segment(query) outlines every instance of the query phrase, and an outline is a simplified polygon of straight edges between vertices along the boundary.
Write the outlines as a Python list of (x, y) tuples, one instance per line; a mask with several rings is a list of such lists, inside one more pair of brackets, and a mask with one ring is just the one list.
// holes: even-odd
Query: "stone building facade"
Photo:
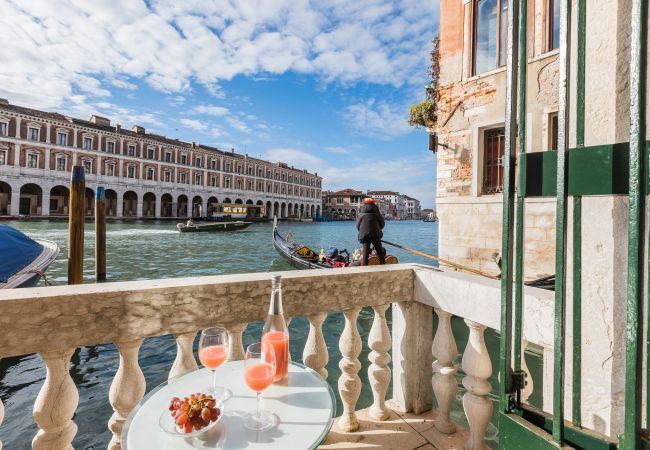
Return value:
[(108, 216), (115, 218), (166, 218), (210, 215), (214, 203), (247, 203), (251, 209), (268, 217), (318, 217), (321, 212), (321, 196), (322, 178), (317, 175), (279, 163), (275, 163), (199, 144), (185, 142), (146, 132), (144, 128), (136, 125), (130, 131), (113, 124), (107, 119), (95, 115), (88, 121), (17, 106), (0, 99), (0, 215), (63, 216), (67, 214), (70, 174), (73, 165), (84, 165), (87, 189), (87, 213), (92, 215), (94, 187), (103, 186), (106, 190)]
[(421, 219), (421, 208), (420, 201), (414, 198), (404, 194), (405, 208), (405, 219), (417, 220)]
[(358, 216), (358, 211), (364, 197), (364, 193), (351, 188), (348, 188), (334, 192), (330, 191), (323, 192), (323, 211), (325, 212), (334, 219), (354, 219)]

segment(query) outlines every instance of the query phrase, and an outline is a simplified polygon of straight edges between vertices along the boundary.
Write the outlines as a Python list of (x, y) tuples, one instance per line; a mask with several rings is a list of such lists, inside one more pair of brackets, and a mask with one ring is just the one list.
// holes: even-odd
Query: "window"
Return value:
[(236, 189), (240, 190), (241, 188), (242, 190), (242, 184), (241, 180), (236, 180)]
[(147, 151), (147, 158), (151, 160), (155, 159), (154, 158), (154, 149), (152, 148), (148, 148)]
[(38, 168), (38, 157), (39, 157), (38, 153), (28, 153), (27, 158), (27, 167), (30, 168)]
[(196, 157), (195, 160), (195, 166), (197, 167), (201, 167), (202, 165), (201, 157)]
[(217, 161), (215, 160), (211, 160), (211, 168), (212, 170), (216, 170), (217, 168)]
[(115, 164), (113, 163), (107, 163), (105, 167), (105, 172), (107, 176), (115, 176)]
[(503, 190), (503, 168), (505, 145), (505, 128), (499, 128), (484, 131), (484, 156), (483, 187), (482, 194), (488, 194), (501, 193)]
[(6, 165), (7, 163), (7, 151), (5, 150), (0, 150), (0, 165)]
[(67, 133), (62, 132), (58, 132), (57, 135), (57, 142), (56, 140), (57, 145), (62, 146), (66, 146), (67, 144)]
[(558, 150), (558, 130), (559, 132), (558, 113), (554, 113), (549, 116), (549, 150)]
[(59, 171), (66, 171), (67, 169), (67, 158), (61, 155), (56, 157), (56, 170)]
[(115, 143), (113, 142), (107, 142), (106, 147), (108, 153), (114, 153), (115, 151)]
[(253, 167), (249, 166), (247, 168), (247, 174), (249, 175), (253, 175), (253, 171), (254, 171)]
[(29, 127), (28, 130), (28, 139), (33, 141), (37, 141), (39, 140), (40, 130), (39, 128), (31, 127)]
[(85, 160), (83, 160), (84, 172), (87, 174), (92, 174), (93, 172), (93, 160), (87, 159)]
[(135, 145), (129, 144), (128, 147), (128, 156), (133, 157), (135, 156)]
[(171, 182), (171, 172), (169, 171), (164, 171), (164, 181), (167, 182)]
[(181, 155), (181, 164), (186, 165), (187, 163), (187, 155), (183, 155), (185, 154)]
[(187, 182), (187, 174), (183, 172), (184, 173), (180, 173), (180, 183), (182, 184), (186, 184)]
[(149, 180), (154, 180), (154, 169), (150, 167), (148, 169), (147, 167), (147, 172), (146, 179)]
[(224, 181), (224, 187), (226, 188), (230, 188), (230, 179), (228, 178), (227, 177)]
[(90, 137), (84, 137), (83, 140), (83, 149), (88, 149), (86, 150), (92, 149), (92, 138)]
[(135, 166), (131, 165), (127, 166), (127, 178), (135, 178)]
[(8, 129), (8, 125), (7, 122), (0, 122), (0, 136), (7, 136)]
[(217, 178), (213, 176), (213, 177), (210, 178), (210, 184), (212, 187), (216, 187), (217, 185)]
[(237, 167), (237, 173), (240, 174), (242, 173), (242, 167), (243, 166), (239, 165)]
[(170, 152), (165, 152), (165, 162), (172, 162), (172, 153)]
[(262, 177), (263, 175), (263, 169), (259, 169), (258, 174), (259, 177)]
[(473, 27), (473, 75), (480, 74), (505, 65), (506, 64), (507, 22), (508, 6), (509, 0), (474, 0), (474, 5), (473, 16), (474, 20)]
[(560, 0), (548, 0), (548, 50), (550, 51), (554, 49), (559, 48), (560, 12)]
[(227, 172), (231, 172), (231, 164), (230, 162), (226, 162), (225, 165), (225, 171)]
[(195, 185), (201, 185), (201, 176), (200, 174), (196, 174), (195, 177)]

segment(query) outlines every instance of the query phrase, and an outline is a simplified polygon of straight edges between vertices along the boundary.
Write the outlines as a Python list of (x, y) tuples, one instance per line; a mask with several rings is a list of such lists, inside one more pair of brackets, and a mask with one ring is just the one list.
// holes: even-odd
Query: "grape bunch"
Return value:
[(210, 395), (196, 393), (184, 398), (183, 400), (177, 397), (172, 398), (169, 409), (179, 430), (185, 433), (190, 433), (194, 430), (198, 431), (207, 426), (218, 419), (221, 413), (220, 409), (216, 405), (216, 400)]

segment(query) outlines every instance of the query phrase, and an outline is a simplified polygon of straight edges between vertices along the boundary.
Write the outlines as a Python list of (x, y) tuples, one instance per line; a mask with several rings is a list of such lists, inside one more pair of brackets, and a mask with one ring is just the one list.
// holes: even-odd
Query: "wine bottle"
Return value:
[(282, 300), (281, 275), (274, 275), (272, 278), (272, 288), (270, 301), (269, 312), (262, 331), (262, 345), (272, 345), (274, 350), (276, 361), (276, 373), (274, 379), (275, 383), (283, 381), (287, 376), (288, 372), (289, 354), (289, 332), (284, 318)]

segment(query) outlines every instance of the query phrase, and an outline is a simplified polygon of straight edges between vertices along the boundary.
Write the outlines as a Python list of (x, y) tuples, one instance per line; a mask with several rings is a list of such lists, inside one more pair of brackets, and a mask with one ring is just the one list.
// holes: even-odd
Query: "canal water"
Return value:
[[(245, 231), (223, 234), (179, 234), (171, 222), (114, 222), (107, 225), (107, 264), (109, 281), (120, 281), (285, 270), (294, 270), (274, 250), (271, 241), (272, 225), (267, 223), (255, 223)], [(113, 344), (79, 348), (72, 358), (71, 375), (79, 390), (79, 403), (74, 420), (79, 429), (73, 444), (76, 449), (104, 449), (112, 436), (106, 425), (113, 411), (108, 401), (108, 391), (118, 366), (118, 355)], [(0, 394), (5, 406), (5, 419), (0, 428), (0, 439), (7, 449), (29, 449), (37, 429), (31, 414), (34, 401), (45, 378), (44, 364), (36, 354), (0, 360)], [(304, 243), (317, 250), (334, 246), (352, 251), (357, 244), (354, 222), (326, 222), (322, 223), (287, 223), (281, 225), (282, 232), (292, 230), (297, 242)], [(146, 379), (148, 391), (165, 381), (175, 356), (175, 341), (169, 336), (146, 339), (140, 350), (140, 364)], [(46, 272), (52, 284), (65, 284), (67, 280), (66, 240), (68, 223), (52, 221), (8, 222), (32, 237), (53, 240), (61, 246), (61, 254)], [(388, 222), (384, 231), (386, 239), (437, 256), (438, 224), (418, 221)], [(330, 313), (322, 327), (330, 355), (328, 381), (336, 393), (340, 373), (338, 339), (344, 324), (342, 313)], [(360, 313), (358, 324), (364, 347), (359, 358), (363, 366), (359, 373), (363, 385), (358, 408), (372, 404), (372, 394), (367, 380), (368, 354), (367, 337), (372, 323), (373, 309), (367, 308)], [(305, 318), (295, 317), (290, 326), (292, 359), (302, 362), (302, 351), (310, 326)], [(93, 282), (94, 259), (94, 237), (92, 224), (86, 224), (84, 274), (86, 282)], [(488, 329), (485, 337), (495, 373), (490, 381), (495, 391), (498, 384), (496, 371), (498, 367), (498, 334)], [(468, 332), (461, 319), (454, 319), (453, 327), (459, 350), (465, 349)], [(389, 252), (397, 256), (401, 262), (433, 263), (432, 261), (398, 249), (388, 248)], [(525, 358), (541, 387), (541, 360), (538, 354), (530, 353)], [(244, 334), (244, 345), (259, 340), (262, 323), (251, 323)], [(455, 419), (461, 423), (465, 421), (462, 411), (462, 372), (458, 371), (459, 390), (455, 405)], [(490, 424), (487, 440), (494, 445), (497, 437), (496, 427)], [(534, 392), (530, 403), (541, 404), (541, 395)], [(456, 362), (460, 367), (460, 355)]]

